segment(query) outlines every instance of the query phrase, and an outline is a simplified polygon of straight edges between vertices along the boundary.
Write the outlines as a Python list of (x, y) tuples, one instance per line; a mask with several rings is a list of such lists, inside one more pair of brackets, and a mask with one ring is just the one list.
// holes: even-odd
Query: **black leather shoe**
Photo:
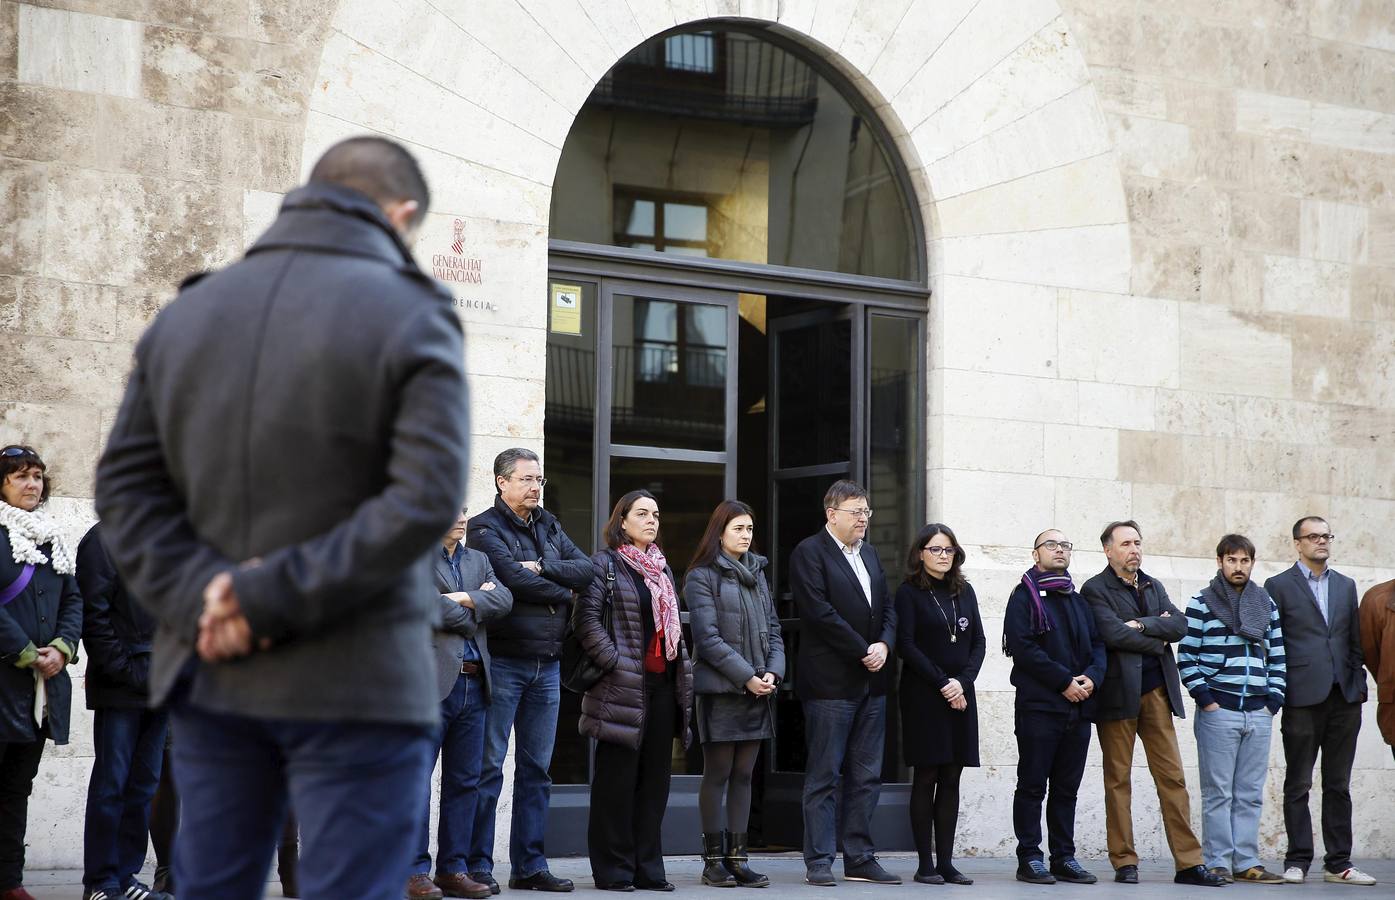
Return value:
[(1136, 865), (1124, 865), (1117, 869), (1113, 880), (1118, 883), (1129, 884), (1139, 884), (1138, 869)]
[(619, 892), (635, 892), (635, 887), (633, 883), (622, 881), (623, 882), (605, 883), (597, 882), (596, 887), (601, 890)]
[(952, 866), (948, 865), (940, 865), (936, 870), (940, 876), (944, 879), (945, 883), (959, 885), (969, 885), (973, 884), (973, 879), (967, 876)]
[(570, 892), (574, 890), (574, 883), (569, 879), (557, 878), (545, 869), (531, 875), (521, 878), (510, 878), (508, 884), (510, 890), (530, 890), (548, 892)]
[(654, 882), (635, 882), (635, 888), (639, 890), (643, 890), (663, 892), (672, 892), (676, 890), (675, 885), (665, 880)]
[(923, 873), (918, 870), (913, 876), (913, 880), (918, 883), (933, 885), (940, 885), (945, 883), (944, 877), (940, 874), (934, 871)]
[(1015, 876), (1018, 881), (1034, 884), (1053, 884), (1057, 881), (1042, 861), (1037, 858), (1020, 863)]
[(482, 872), (467, 872), (469, 878), (474, 881), (488, 886), (492, 895), (498, 895), (501, 891), (500, 885), (490, 872)]
[(1226, 883), (1224, 877), (1211, 873), (1203, 864), (1177, 871), (1174, 878), (1174, 883), (1208, 887), (1223, 887)]

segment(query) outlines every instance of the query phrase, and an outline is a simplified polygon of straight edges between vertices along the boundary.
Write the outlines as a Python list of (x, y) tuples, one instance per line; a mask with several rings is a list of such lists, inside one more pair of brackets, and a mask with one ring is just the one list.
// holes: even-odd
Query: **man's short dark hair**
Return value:
[(823, 504), (825, 508), (839, 508), (843, 502), (852, 499), (867, 499), (868, 493), (866, 489), (854, 481), (844, 479), (834, 482), (825, 493)]
[(1222, 537), (1217, 545), (1216, 552), (1217, 559), (1222, 559), (1229, 555), (1241, 552), (1253, 561), (1255, 557), (1255, 545), (1246, 536), (1231, 533)]
[(1319, 516), (1311, 515), (1303, 517), (1296, 521), (1292, 527), (1292, 536), (1295, 541), (1301, 537), (1303, 525), (1308, 522), (1321, 522), (1326, 526), (1327, 520)]
[(4, 450), (9, 452), (0, 456), (0, 485), (11, 475), (35, 469), (41, 473), (42, 483), (40, 505), (48, 501), (51, 492), (52, 483), (43, 460), (31, 446), (19, 444), (5, 445)]
[[(538, 454), (526, 448), (510, 448), (501, 452), (495, 457), (493, 469), (496, 478), (510, 478), (515, 470), (519, 461), (526, 460), (541, 463)], [(500, 491), (496, 479), (496, 492)]]
[(1127, 527), (1134, 529), (1138, 533), (1141, 539), (1141, 530), (1137, 522), (1133, 520), (1121, 520), (1114, 521), (1105, 526), (1101, 534), (1100, 539), (1103, 548), (1110, 546), (1113, 542), (1114, 533), (1118, 528)]
[(309, 181), (330, 183), (356, 190), (369, 196), (382, 207), (395, 201), (415, 200), (419, 207), (408, 224), (412, 227), (419, 225), (427, 213), (430, 201), (429, 191), (418, 162), (408, 150), (399, 143), (378, 136), (358, 136), (341, 141), (328, 149), (316, 163), (309, 176)]

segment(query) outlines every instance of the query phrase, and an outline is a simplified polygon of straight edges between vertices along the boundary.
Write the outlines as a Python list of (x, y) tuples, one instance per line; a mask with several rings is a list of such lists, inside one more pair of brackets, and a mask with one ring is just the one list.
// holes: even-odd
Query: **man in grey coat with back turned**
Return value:
[(405, 888), (406, 900), (436, 900), (445, 896), (481, 899), (490, 896), (490, 887), (468, 878), (468, 856), (479, 797), (479, 785), (483, 761), (485, 713), (490, 699), (490, 658), (485, 624), (508, 615), (514, 601), (508, 588), (499, 583), (487, 556), (463, 545), (468, 519), (464, 507), (443, 539), (441, 552), (433, 555), (433, 573), (443, 617), (443, 625), (434, 632), (433, 643), (437, 666), (442, 728), (440, 747), (441, 781), (435, 880), (430, 877), (431, 859), (429, 844), (430, 792), (425, 795), (425, 808), (419, 831), (419, 848)]
[(173, 866), (181, 897), (237, 899), (261, 896), (289, 799), (304, 835), (301, 897), (397, 900), (413, 852), (440, 716), (430, 629), (441, 620), (427, 555), (454, 518), (464, 494), (469, 430), (461, 327), (448, 295), (418, 269), (407, 247), (428, 206), (427, 186), (412, 155), (393, 142), (371, 136), (339, 142), (315, 164), (308, 185), (288, 193), (277, 219), (239, 263), (187, 283), (141, 337), (121, 408), (98, 467), (96, 501), (109, 548), (131, 591), (158, 621), (150, 684), (152, 703), (172, 705), (174, 770), (183, 811)]
[(1294, 566), (1268, 579), (1263, 587), (1278, 606), (1286, 651), (1287, 687), (1280, 725), (1286, 765), (1284, 784), (1284, 817), (1288, 843), (1285, 859), (1284, 881), (1302, 883), (1315, 856), (1309, 798), (1314, 766), (1321, 752), (1324, 881), (1373, 886), (1376, 879), (1352, 866), (1352, 806), (1350, 782), (1366, 693), (1355, 581), (1328, 566), (1333, 539), (1328, 523), (1320, 517), (1306, 516), (1293, 525), (1292, 535), (1299, 558)]

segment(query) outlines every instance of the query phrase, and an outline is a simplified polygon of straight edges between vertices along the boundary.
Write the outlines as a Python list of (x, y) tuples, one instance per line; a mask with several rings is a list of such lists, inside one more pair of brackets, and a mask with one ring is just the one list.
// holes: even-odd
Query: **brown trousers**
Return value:
[(1189, 799), (1170, 705), (1165, 688), (1160, 687), (1142, 696), (1138, 719), (1098, 722), (1096, 726), (1103, 758), (1107, 844), (1110, 862), (1116, 870), (1125, 865), (1137, 865), (1139, 860), (1135, 847), (1131, 808), (1131, 773), (1136, 737), (1142, 740), (1150, 772), (1155, 782), (1168, 843), (1178, 870), (1203, 864), (1201, 847), (1190, 824)]

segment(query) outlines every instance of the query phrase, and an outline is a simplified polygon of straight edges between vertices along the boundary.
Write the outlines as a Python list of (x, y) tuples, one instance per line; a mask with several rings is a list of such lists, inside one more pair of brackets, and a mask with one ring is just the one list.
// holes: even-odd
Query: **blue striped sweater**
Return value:
[(1199, 705), (1206, 706), (1213, 702), (1232, 710), (1253, 710), (1266, 706), (1276, 714), (1283, 705), (1286, 685), (1286, 659), (1278, 609), (1271, 598), (1269, 626), (1263, 642), (1252, 642), (1231, 633), (1211, 611), (1207, 600), (1212, 590), (1209, 586), (1191, 598), (1187, 609), (1188, 631), (1178, 645), (1178, 664), (1181, 681)]

